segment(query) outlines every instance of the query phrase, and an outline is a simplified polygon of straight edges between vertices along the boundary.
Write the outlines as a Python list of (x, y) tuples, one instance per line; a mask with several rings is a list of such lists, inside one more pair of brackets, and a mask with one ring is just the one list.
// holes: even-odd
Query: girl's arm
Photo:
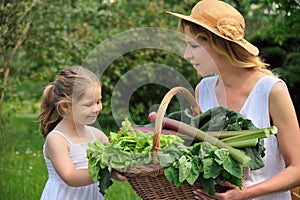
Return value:
[(75, 169), (75, 168), (69, 155), (69, 143), (61, 136), (57, 134), (53, 134), (48, 137), (47, 136), (46, 145), (46, 155), (51, 161), (53, 165), (53, 166), (57, 173), (67, 185), (75, 187), (88, 185), (94, 183), (91, 178), (90, 178), (88, 169)]

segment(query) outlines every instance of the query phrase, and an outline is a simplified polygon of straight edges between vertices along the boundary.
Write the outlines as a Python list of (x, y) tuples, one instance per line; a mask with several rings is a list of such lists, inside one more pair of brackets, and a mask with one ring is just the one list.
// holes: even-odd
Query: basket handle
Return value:
[(153, 145), (153, 150), (154, 152), (161, 151), (160, 142), (160, 136), (162, 129), (164, 116), (167, 108), (170, 102), (173, 97), (174, 96), (179, 93), (182, 93), (188, 101), (194, 114), (200, 114), (201, 112), (200, 108), (196, 100), (192, 94), (186, 88), (182, 87), (174, 87), (166, 94), (161, 102), (161, 103), (157, 112), (157, 116), (155, 120), (154, 132)]

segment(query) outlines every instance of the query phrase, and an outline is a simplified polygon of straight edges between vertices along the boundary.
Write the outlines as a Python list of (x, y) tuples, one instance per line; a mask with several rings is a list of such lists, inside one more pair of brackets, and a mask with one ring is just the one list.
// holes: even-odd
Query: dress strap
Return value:
[(70, 141), (72, 140), (68, 140), (70, 139), (61, 132), (57, 130), (52, 130), (49, 134), (49, 135), (55, 133), (57, 133), (63, 137), (71, 144), (74, 144)]

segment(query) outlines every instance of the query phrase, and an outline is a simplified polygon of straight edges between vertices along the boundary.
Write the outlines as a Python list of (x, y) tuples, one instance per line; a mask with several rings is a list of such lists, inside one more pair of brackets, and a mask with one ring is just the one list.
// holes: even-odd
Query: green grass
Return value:
[[(38, 134), (38, 127), (33, 117), (12, 117), (8, 124), (1, 125), (3, 130), (0, 134), (0, 150), (1, 154), (0, 159), (0, 200), (14, 200), (18, 199), (35, 200), (40, 199), (40, 197), (47, 179), (47, 170), (45, 165), (42, 151), (43, 141), (42, 137)], [(141, 199), (130, 186), (128, 182), (115, 182), (107, 191), (105, 198), (107, 200), (115, 200), (120, 199), (137, 200)]]

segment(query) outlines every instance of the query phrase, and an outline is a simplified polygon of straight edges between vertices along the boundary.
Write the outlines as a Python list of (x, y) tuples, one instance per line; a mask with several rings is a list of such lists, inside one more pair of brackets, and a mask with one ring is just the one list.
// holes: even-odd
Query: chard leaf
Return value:
[(200, 176), (199, 177), (199, 182), (200, 184), (207, 193), (212, 196), (215, 194), (215, 186), (216, 184), (214, 179), (206, 179)]
[(203, 168), (204, 172), (203, 173), (203, 178), (207, 179), (212, 177), (211, 168), (212, 170), (213, 162), (213, 158), (204, 158), (206, 159), (202, 159)]
[(214, 159), (212, 158), (207, 158), (202, 160), (204, 172), (203, 173), (203, 177), (207, 179), (210, 178), (214, 178), (218, 177), (218, 176), (222, 171), (222, 165), (221, 167), (218, 163), (214, 162)]
[(179, 181), (179, 174), (178, 170), (177, 170), (173, 172), (173, 176), (174, 180), (172, 181), (174, 181), (174, 185), (177, 187), (178, 187), (183, 183)]
[(159, 155), (158, 153), (159, 164), (163, 167), (167, 167), (171, 165), (176, 159), (177, 158), (176, 156), (169, 153), (165, 154), (164, 153), (160, 153)]
[(177, 169), (172, 165), (168, 166), (170, 167), (164, 168), (164, 174), (169, 182), (172, 182), (173, 181), (175, 186), (178, 187), (182, 184), (179, 180), (179, 173), (178, 169)]
[(251, 158), (250, 162), (248, 163), (248, 167), (252, 170), (260, 169), (260, 168), (264, 167), (264, 163), (262, 159), (265, 155), (264, 139), (260, 139), (258, 145), (258, 147), (254, 148), (244, 148), (243, 151), (245, 154)]
[(202, 142), (200, 146), (199, 153), (199, 158), (202, 159), (210, 156), (217, 148), (218, 147), (214, 146), (207, 142)]
[(228, 160), (229, 155), (229, 151), (227, 149), (221, 148), (222, 149), (218, 149), (214, 151), (214, 153), (216, 157), (215, 156), (215, 161), (220, 165), (222, 165), (227, 158)]
[(221, 177), (220, 175), (221, 179), (221, 180), (225, 180), (231, 183), (232, 184), (236, 185), (237, 186), (241, 189), (242, 187), (242, 183), (241, 179), (235, 177), (230, 174), (225, 170), (223, 170), (222, 173)]
[(200, 148), (202, 144), (202, 142), (197, 142), (199, 143), (195, 143), (192, 147), (191, 152), (192, 155), (199, 155), (200, 158)]
[(171, 165), (171, 166), (164, 168), (164, 174), (168, 181), (171, 182), (174, 180), (174, 175), (176, 171), (177, 173), (177, 169), (173, 168), (175, 167)]
[(189, 153), (188, 148), (184, 145), (180, 143), (176, 142), (173, 143), (173, 144), (164, 148), (162, 153), (158, 154), (158, 156), (159, 162), (161, 166), (166, 167), (172, 164), (173, 163), (183, 155), (183, 154), (188, 153)]
[(192, 169), (192, 163), (185, 157), (187, 156), (181, 156), (178, 162), (179, 162), (179, 181), (182, 182), (183, 182), (190, 173), (191, 167)]
[(212, 178), (216, 178), (221, 174), (222, 170), (222, 166), (218, 164), (218, 163), (214, 161), (212, 166), (211, 169), (211, 174)]
[(239, 163), (233, 159), (232, 160), (229, 156), (228, 159), (225, 160), (223, 164), (224, 169), (230, 174), (237, 178), (241, 179), (243, 175), (243, 166)]
[(186, 178), (186, 181), (191, 185), (193, 185), (198, 178), (200, 173), (199, 160), (198, 156), (193, 156), (192, 161), (192, 166), (189, 174)]

